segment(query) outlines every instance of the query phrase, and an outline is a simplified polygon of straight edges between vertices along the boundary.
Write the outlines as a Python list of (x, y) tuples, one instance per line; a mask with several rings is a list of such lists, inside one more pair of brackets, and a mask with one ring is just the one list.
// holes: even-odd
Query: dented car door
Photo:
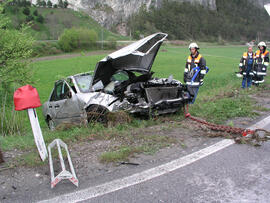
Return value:
[(73, 91), (68, 85), (65, 81), (58, 81), (55, 85), (54, 91), (51, 100), (54, 100), (49, 103), (49, 108), (51, 112), (51, 114), (56, 123), (60, 123), (62, 122), (69, 123), (76, 123), (81, 121), (81, 118), (80, 118), (82, 111), (80, 108), (78, 99), (76, 95)]

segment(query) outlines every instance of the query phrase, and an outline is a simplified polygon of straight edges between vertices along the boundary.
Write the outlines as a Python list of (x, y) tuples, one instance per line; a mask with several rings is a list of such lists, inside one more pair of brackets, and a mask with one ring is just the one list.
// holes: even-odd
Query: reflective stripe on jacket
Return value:
[(267, 72), (267, 68), (269, 64), (269, 51), (265, 50), (266, 51), (262, 52), (259, 50), (257, 50), (255, 56), (255, 62), (253, 72), (254, 75), (261, 76), (265, 76)]
[(204, 76), (206, 73), (206, 62), (205, 60), (199, 52), (198, 51), (195, 57), (193, 57), (190, 54), (187, 60), (184, 75), (184, 82), (189, 85), (196, 86), (202, 85)]
[(250, 58), (250, 54), (249, 56), (248, 52), (244, 52), (243, 55), (240, 60), (239, 67), (241, 70), (241, 74), (246, 75), (248, 74), (251, 75), (254, 73), (252, 72), (255, 58), (255, 55), (252, 51), (252, 55)]

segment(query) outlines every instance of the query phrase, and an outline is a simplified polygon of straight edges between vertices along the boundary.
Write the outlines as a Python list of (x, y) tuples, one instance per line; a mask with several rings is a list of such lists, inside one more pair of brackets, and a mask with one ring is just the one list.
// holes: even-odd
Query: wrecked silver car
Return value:
[(50, 128), (53, 129), (59, 124), (63, 122), (89, 122), (93, 119), (100, 121), (104, 121), (107, 112), (113, 112), (123, 110), (133, 114), (148, 115), (157, 115), (176, 112), (179, 108), (192, 99), (185, 86), (180, 81), (176, 80), (171, 76), (167, 78), (154, 78), (151, 68), (155, 58), (162, 43), (168, 35), (164, 33), (156, 33), (129, 45), (109, 55), (97, 63), (94, 73), (83, 73), (67, 77), (66, 79), (57, 81), (48, 101), (43, 104), (43, 114)]

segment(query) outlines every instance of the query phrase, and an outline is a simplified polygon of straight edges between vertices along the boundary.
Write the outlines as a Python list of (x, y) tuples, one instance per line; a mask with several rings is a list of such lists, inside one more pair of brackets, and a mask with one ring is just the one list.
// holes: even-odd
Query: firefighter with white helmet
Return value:
[(258, 45), (259, 50), (256, 51), (255, 56), (255, 61), (253, 71), (253, 78), (252, 80), (253, 84), (258, 85), (264, 82), (264, 76), (266, 76), (267, 72), (267, 68), (269, 64), (269, 51), (266, 50), (267, 47), (265, 42), (260, 42)]
[(193, 99), (191, 103), (194, 103), (198, 93), (199, 87), (203, 85), (203, 81), (204, 77), (207, 72), (208, 68), (206, 66), (206, 62), (205, 60), (199, 52), (199, 46), (195, 43), (191, 43), (189, 46), (190, 54), (187, 60), (184, 75), (184, 81), (189, 89), (189, 91), (193, 97)]

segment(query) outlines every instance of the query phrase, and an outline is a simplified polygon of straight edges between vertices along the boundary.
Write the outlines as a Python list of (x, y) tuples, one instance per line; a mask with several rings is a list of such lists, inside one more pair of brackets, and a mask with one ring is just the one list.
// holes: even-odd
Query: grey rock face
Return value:
[[(126, 23), (129, 16), (139, 11), (139, 10), (144, 4), (148, 10), (152, 6), (157, 8), (161, 6), (163, 0), (101, 0), (67, 0), (69, 3), (69, 8), (76, 10), (81, 10), (85, 12), (103, 26), (109, 29), (116, 25), (116, 29), (123, 35), (127, 35), (126, 30)], [(182, 2), (189, 2), (193, 4), (198, 4), (202, 5), (211, 10), (216, 10), (216, 0), (171, 0), (169, 1)], [(255, 4), (256, 6), (263, 7), (264, 4), (270, 3), (270, 0), (249, 0), (250, 2)], [(58, 0), (51, 0), (53, 4), (57, 4)], [(37, 0), (30, 0), (35, 4)]]
[[(87, 13), (99, 23), (107, 28), (111, 28), (115, 25), (121, 25), (121, 34), (126, 35), (124, 34), (128, 34), (123, 31), (123, 23), (125, 24), (129, 16), (139, 11), (141, 6), (145, 5), (147, 9), (151, 6), (156, 7), (160, 7), (162, 3), (162, 0), (102, 0), (104, 1), (96, 0), (68, 0), (70, 7), (76, 10), (82, 10)], [(215, 11), (216, 7), (216, 0), (171, 0), (178, 2), (189, 2), (198, 4), (198, 3)]]

